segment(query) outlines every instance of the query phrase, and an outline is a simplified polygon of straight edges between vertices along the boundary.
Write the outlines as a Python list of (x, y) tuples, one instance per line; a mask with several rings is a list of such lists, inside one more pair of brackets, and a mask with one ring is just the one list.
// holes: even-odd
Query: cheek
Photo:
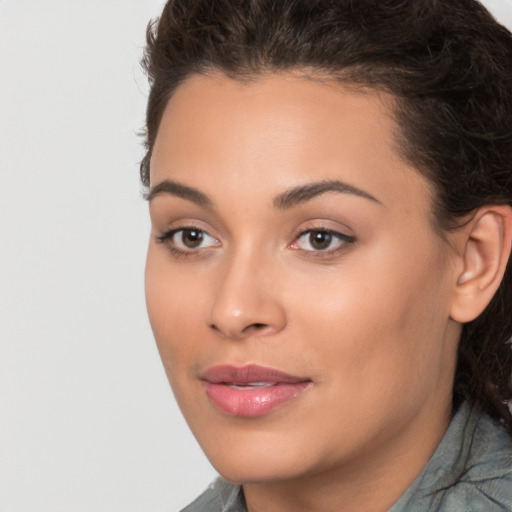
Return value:
[(146, 301), (150, 322), (161, 358), (170, 381), (179, 381), (179, 373), (190, 367), (189, 363), (196, 353), (195, 347), (201, 338), (198, 334), (198, 328), (206, 324), (204, 316), (199, 312), (205, 310), (201, 302), (204, 297), (204, 289), (201, 285), (201, 279), (194, 279), (186, 278), (178, 265), (170, 265), (164, 251), (150, 246), (147, 259), (145, 277)]
[[(312, 340), (313, 363), (322, 379), (333, 382), (333, 386), (347, 397), (347, 403), (354, 401), (391, 401), (398, 391), (404, 397), (427, 393), (435, 383), (442, 369), (444, 332), (448, 316), (444, 298), (447, 294), (446, 285), (438, 275), (442, 275), (438, 254), (419, 251), (410, 258), (397, 264), (400, 255), (380, 247), (377, 255), (368, 254), (368, 258), (362, 258), (355, 264), (347, 265), (347, 271), (340, 269), (339, 274), (322, 281), (323, 286), (314, 287), (307, 300), (302, 297), (294, 302), (295, 317), (300, 324), (301, 337), (305, 340)], [(307, 283), (300, 283), (299, 287), (305, 288)]]

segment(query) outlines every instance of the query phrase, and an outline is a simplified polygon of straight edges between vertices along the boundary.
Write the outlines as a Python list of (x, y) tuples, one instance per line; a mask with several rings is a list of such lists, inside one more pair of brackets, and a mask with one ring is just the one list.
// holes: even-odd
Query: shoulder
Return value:
[(181, 512), (246, 512), (246, 510), (241, 487), (230, 483), (219, 477), (195, 500), (191, 504), (184, 508)]
[(512, 512), (512, 444), (508, 433), (501, 425), (480, 411), (463, 406), (458, 412), (438, 448), (424, 470), (410, 488), (389, 512), (400, 512), (408, 510), (426, 511), (435, 510), (439, 512)]
[(451, 487), (452, 491), (447, 490), (445, 498), (446, 503), (445, 510), (452, 510), (451, 503), (463, 502), (466, 506), (465, 511), (471, 512), (512, 511), (512, 441), (506, 430), (499, 424), (489, 417), (481, 413), (473, 412), (477, 417), (474, 428), (466, 432), (465, 444), (469, 445), (463, 460), (464, 464), (460, 464)]

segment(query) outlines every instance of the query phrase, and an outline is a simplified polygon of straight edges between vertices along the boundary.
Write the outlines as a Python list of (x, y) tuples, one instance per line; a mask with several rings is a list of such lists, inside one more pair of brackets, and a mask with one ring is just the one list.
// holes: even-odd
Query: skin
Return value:
[[(149, 315), (161, 357), (177, 401), (193, 433), (215, 468), (229, 481), (243, 484), (249, 511), (326, 510), (385, 511), (400, 497), (429, 459), (446, 430), (451, 414), (451, 392), (460, 324), (450, 317), (463, 268), (457, 240), (447, 240), (437, 234), (432, 217), (432, 190), (426, 179), (399, 156), (395, 140), (396, 128), (392, 116), (392, 98), (380, 92), (354, 92), (338, 85), (306, 79), (294, 74), (269, 75), (244, 84), (216, 74), (190, 77), (170, 98), (160, 126), (151, 161), (151, 185), (154, 191), (167, 179), (199, 191), (200, 197), (176, 189), (152, 193), (150, 204), (152, 231), (147, 258), (146, 291)], [(313, 381), (304, 393), (261, 418), (238, 418), (223, 413), (207, 398), (200, 376), (208, 368), (220, 364), (269, 366)], [(295, 187), (337, 179), (371, 195), (373, 199), (345, 191), (327, 191), (292, 205), (276, 204), (276, 197)], [(162, 243), (157, 239), (168, 231), (192, 226), (205, 232), (199, 248), (184, 247), (181, 231)], [(327, 250), (314, 250), (306, 230), (333, 230), (355, 240), (335, 237)]]

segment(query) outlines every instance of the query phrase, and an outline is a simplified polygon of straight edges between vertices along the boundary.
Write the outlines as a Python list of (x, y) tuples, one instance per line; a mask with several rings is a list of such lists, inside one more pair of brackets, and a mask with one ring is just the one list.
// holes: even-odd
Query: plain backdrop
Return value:
[[(147, 84), (139, 65), (147, 21), (162, 9), (162, 0), (0, 0), (0, 512), (143, 512), (179, 510), (203, 490), (215, 474), (191, 436), (173, 400), (152, 337), (146, 315), (143, 288), (143, 268), (149, 229), (147, 206), (140, 196), (137, 165), (143, 154), (137, 134), (143, 124)], [(487, 4), (504, 24), (512, 28), (512, 0), (487, 0)]]

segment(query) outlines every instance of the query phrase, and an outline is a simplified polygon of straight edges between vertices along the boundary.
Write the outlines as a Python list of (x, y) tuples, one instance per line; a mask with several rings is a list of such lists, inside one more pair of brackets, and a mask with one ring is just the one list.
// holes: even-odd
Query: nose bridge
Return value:
[(247, 247), (233, 252), (225, 262), (223, 272), (219, 273), (216, 292), (214, 296), (211, 313), (210, 326), (229, 338), (242, 338), (250, 333), (262, 335), (266, 335), (277, 332), (283, 328), (286, 322), (286, 317), (284, 309), (279, 299), (278, 291), (272, 282), (272, 260), (258, 252)]

